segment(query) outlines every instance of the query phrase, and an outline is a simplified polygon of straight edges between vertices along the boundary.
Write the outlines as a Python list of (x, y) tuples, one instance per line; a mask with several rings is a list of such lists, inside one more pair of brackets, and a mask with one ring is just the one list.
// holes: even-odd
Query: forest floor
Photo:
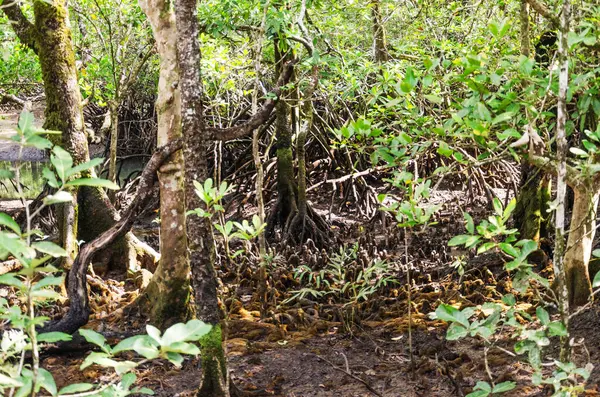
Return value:
[[(411, 338), (408, 333), (407, 297), (401, 286), (387, 288), (365, 303), (353, 305), (331, 305), (309, 301), (303, 304), (272, 306), (272, 317), (261, 321), (256, 302), (251, 299), (251, 290), (227, 283), (228, 323), (227, 351), (232, 380), (242, 389), (260, 395), (299, 397), (304, 396), (466, 396), (478, 380), (488, 380), (485, 363), (483, 341), (471, 338), (450, 342), (445, 340), (446, 325), (438, 320), (432, 320), (427, 316), (441, 301), (466, 307), (499, 301), (507, 279), (500, 262), (492, 256), (472, 263), (461, 283), (450, 265), (451, 254), (446, 247), (447, 240), (463, 230), (459, 208), (482, 213), (485, 204), (478, 200), (471, 204), (457, 202), (458, 192), (439, 191), (431, 200), (446, 201), (436, 224), (409, 242), (413, 273)], [(144, 331), (144, 315), (123, 311), (122, 307), (135, 299), (137, 292), (132, 281), (118, 277), (105, 281), (91, 277), (94, 317), (87, 327), (103, 332), (131, 334)], [(201, 378), (198, 360), (189, 359), (178, 369), (169, 364), (152, 363), (138, 370), (139, 384), (154, 389), (158, 397), (193, 396)], [(513, 380), (519, 385), (508, 396), (551, 396), (550, 390), (530, 385), (532, 370), (524, 358), (512, 357), (501, 350), (513, 351), (514, 342), (507, 331), (497, 337), (496, 347), (487, 352), (487, 361), (495, 382)], [(92, 366), (82, 372), (78, 368), (87, 351), (45, 356), (43, 365), (54, 373), (60, 383), (99, 380), (111, 372)], [(577, 349), (574, 360), (582, 365), (589, 361), (600, 364), (600, 341), (596, 335), (600, 320), (600, 309), (597, 304), (572, 321), (575, 339), (585, 338), (586, 349)], [(402, 257), (404, 248), (399, 236), (392, 237), (384, 248), (386, 231), (379, 224), (361, 225), (356, 223), (338, 230), (339, 235), (348, 236), (346, 243), (357, 241), (370, 234), (391, 261)], [(594, 370), (584, 395), (599, 395), (600, 372)], [(546, 361), (557, 356), (556, 339), (543, 357)], [(397, 280), (405, 280), (405, 269), (398, 267)], [(285, 314), (288, 321), (276, 321), (277, 314)], [(409, 343), (412, 343), (413, 365), (409, 353)], [(289, 296), (290, 291), (281, 291), (283, 296)], [(292, 272), (288, 264), (283, 272)], [(307, 309), (306, 304), (312, 305), (314, 312)]]
[[(219, 267), (224, 282), (223, 303), (228, 312), (226, 325), (228, 361), (232, 379), (242, 390), (253, 391), (255, 395), (301, 397), (320, 396), (463, 396), (470, 392), (478, 380), (488, 380), (484, 356), (484, 345), (479, 339), (469, 338), (451, 342), (445, 340), (446, 324), (428, 317), (441, 301), (463, 307), (480, 305), (486, 302), (498, 302), (508, 284), (500, 260), (491, 255), (470, 263), (462, 280), (451, 266), (455, 256), (464, 253), (451, 251), (446, 242), (453, 236), (463, 232), (462, 210), (466, 210), (481, 218), (486, 210), (487, 200), (479, 198), (467, 202), (462, 191), (437, 190), (430, 201), (444, 204), (436, 218), (437, 223), (409, 239), (407, 248), (401, 230), (392, 226), (384, 227), (379, 220), (363, 221), (352, 211), (337, 214), (332, 231), (343, 238), (332, 252), (360, 241), (360, 247), (356, 257), (349, 267), (359, 268), (360, 258), (366, 256), (369, 263), (376, 257), (393, 264), (390, 271), (400, 283), (385, 286), (364, 303), (306, 299), (285, 305), (280, 303), (300, 287), (293, 279), (294, 264), (318, 256), (320, 251), (299, 253), (300, 259), (283, 258), (273, 271), (271, 283), (278, 292), (266, 318), (261, 320), (258, 301), (253, 298), (253, 286), (248, 284), (257, 263), (240, 263)], [(127, 335), (143, 332), (145, 324), (144, 314), (122, 309), (137, 298), (139, 284), (121, 274), (109, 273), (107, 277), (90, 275), (92, 319), (86, 327), (105, 333)], [(187, 359), (181, 368), (156, 361), (137, 369), (139, 384), (151, 388), (161, 397), (193, 396), (200, 381), (201, 370), (197, 359)], [(487, 351), (487, 364), (495, 382), (513, 380), (519, 386), (507, 396), (545, 396), (551, 394), (549, 389), (532, 386), (530, 380), (532, 372), (525, 359), (508, 355), (503, 350), (513, 351), (514, 342), (507, 331), (497, 335), (497, 347)], [(42, 365), (53, 373), (59, 386), (82, 381), (93, 383), (111, 375), (108, 370), (93, 365), (80, 372), (79, 366), (89, 351), (87, 347), (79, 351), (44, 353)], [(600, 364), (600, 339), (596, 336), (600, 323), (600, 308), (596, 305), (571, 321), (575, 339), (585, 338), (586, 348), (576, 349), (574, 360), (582, 365), (589, 361)], [(408, 253), (413, 282), (411, 289), (411, 316), (409, 320), (406, 287), (406, 253)], [(597, 367), (588, 383), (585, 396), (599, 395), (600, 372)], [(329, 207), (329, 192), (315, 192), (311, 199), (322, 212)], [(65, 310), (60, 304), (44, 308), (45, 315), (60, 315)], [(0, 119), (0, 132), (8, 125), (14, 126), (16, 119), (6, 116)], [(557, 356), (555, 339), (544, 360)], [(0, 211), (12, 211), (7, 202), (0, 201)], [(0, 290), (0, 295), (7, 297), (9, 290)], [(232, 265), (237, 276), (231, 278)], [(499, 197), (507, 192), (498, 190)], [(145, 224), (146, 233), (152, 227)]]

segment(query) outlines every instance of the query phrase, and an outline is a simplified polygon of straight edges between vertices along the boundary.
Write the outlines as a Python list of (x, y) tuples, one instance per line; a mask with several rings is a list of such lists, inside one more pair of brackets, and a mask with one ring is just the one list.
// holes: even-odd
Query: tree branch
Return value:
[(16, 35), (22, 43), (37, 53), (37, 45), (34, 33), (34, 25), (27, 18), (20, 7), (18, 0), (0, 0), (0, 10), (2, 10), (8, 18)]
[(160, 148), (155, 152), (143, 170), (135, 197), (119, 221), (95, 239), (82, 246), (68, 274), (68, 294), (70, 305), (66, 315), (58, 321), (49, 324), (42, 328), (40, 332), (51, 332), (56, 331), (72, 334), (88, 322), (90, 313), (86, 274), (93, 255), (99, 250), (107, 246), (129, 231), (134, 221), (145, 207), (152, 193), (152, 189), (156, 177), (156, 173), (165, 160), (172, 154), (183, 147), (183, 141), (175, 140)]
[(271, 93), (276, 98), (268, 98), (263, 104), (259, 111), (243, 124), (237, 126), (226, 128), (206, 128), (206, 132), (208, 139), (213, 140), (227, 141), (239, 138), (248, 134), (268, 120), (282, 92), (283, 87), (288, 83), (291, 77), (296, 61), (290, 61), (284, 65), (275, 88)]
[(533, 9), (538, 13), (549, 20), (552, 24), (554, 28), (558, 28), (560, 24), (559, 19), (546, 5), (537, 0), (526, 0)]

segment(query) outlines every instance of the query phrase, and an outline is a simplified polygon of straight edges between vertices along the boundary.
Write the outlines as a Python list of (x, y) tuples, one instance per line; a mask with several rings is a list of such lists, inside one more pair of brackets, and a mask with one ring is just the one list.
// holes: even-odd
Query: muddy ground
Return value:
[[(390, 226), (384, 227), (379, 218), (370, 220), (361, 219), (351, 210), (333, 215), (333, 231), (347, 247), (359, 241), (364, 251), (393, 263), (394, 275), (400, 283), (383, 289), (366, 302), (354, 305), (311, 301), (281, 306), (281, 301), (299, 286), (292, 282), (295, 259), (288, 255), (278, 263), (271, 284), (282, 289), (267, 318), (260, 320), (258, 303), (252, 299), (253, 287), (231, 278), (231, 264), (218, 267), (224, 281), (223, 306), (228, 312), (226, 324), (228, 360), (232, 380), (239, 388), (255, 395), (300, 397), (305, 396), (466, 396), (478, 380), (487, 380), (482, 341), (471, 338), (452, 343), (445, 340), (446, 323), (428, 318), (440, 302), (471, 306), (499, 300), (506, 277), (499, 262), (492, 257), (473, 262), (462, 284), (450, 265), (458, 253), (448, 249), (447, 242), (452, 236), (463, 232), (462, 209), (480, 216), (486, 213), (487, 201), (480, 197), (470, 197), (461, 190), (438, 190), (430, 200), (444, 205), (436, 218), (437, 224), (414, 236), (407, 242), (413, 276), (410, 322), (405, 287), (406, 275), (404, 238), (400, 230)], [(122, 310), (137, 297), (137, 283), (121, 274), (110, 274), (104, 279), (90, 275), (93, 319), (86, 327), (111, 334), (135, 334), (143, 331), (145, 323), (144, 314)], [(201, 369), (197, 359), (186, 359), (181, 369), (160, 361), (151, 362), (136, 370), (139, 385), (152, 388), (158, 397), (194, 396), (200, 381)], [(576, 362), (583, 365), (588, 361), (598, 365), (587, 385), (586, 396), (598, 395), (600, 379), (600, 342), (596, 334), (600, 326), (600, 308), (596, 305), (573, 320), (572, 326), (575, 339), (585, 338), (586, 349), (578, 348), (574, 357)], [(551, 396), (550, 390), (530, 385), (531, 368), (523, 357), (512, 357), (500, 349), (492, 349), (488, 355), (489, 368), (496, 382), (511, 380), (517, 382), (517, 388), (505, 396)], [(90, 349), (86, 347), (77, 351), (44, 353), (43, 366), (52, 372), (60, 386), (81, 381), (100, 382), (111, 373), (94, 365), (80, 372), (79, 366)], [(326, 215), (331, 191), (319, 189), (313, 192), (311, 198), (316, 208)], [(149, 223), (141, 226), (148, 241), (156, 243), (157, 227)], [(0, 130), (4, 134), (16, 121), (14, 114), (0, 117)], [(514, 343), (507, 332), (499, 337), (498, 346), (512, 352)], [(252, 275), (257, 263), (240, 262), (236, 272)], [(18, 202), (0, 202), (0, 211), (16, 211)], [(45, 309), (50, 316), (58, 316), (65, 311), (59, 304)], [(555, 339), (544, 360), (557, 357)], [(11, 153), (14, 147), (0, 146), (0, 155)], [(502, 198), (508, 193), (499, 189), (496, 194)]]

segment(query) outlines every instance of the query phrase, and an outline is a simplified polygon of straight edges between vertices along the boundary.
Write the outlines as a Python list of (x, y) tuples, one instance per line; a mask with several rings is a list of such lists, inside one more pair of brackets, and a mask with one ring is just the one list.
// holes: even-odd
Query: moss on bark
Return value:
[(227, 386), (228, 380), (226, 363), (222, 341), (221, 324), (213, 324), (211, 331), (200, 340), (202, 363), (202, 377), (201, 388), (198, 390), (197, 397), (224, 397), (229, 395)]

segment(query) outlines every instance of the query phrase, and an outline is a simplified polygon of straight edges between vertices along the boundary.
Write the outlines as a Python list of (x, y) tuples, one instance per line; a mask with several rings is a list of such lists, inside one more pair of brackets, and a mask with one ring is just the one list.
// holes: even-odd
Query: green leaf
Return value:
[(569, 148), (570, 152), (576, 155), (583, 157), (588, 157), (589, 155), (589, 153), (579, 148), (573, 147)]
[(0, 374), (0, 386), (5, 387), (19, 387), (23, 386), (23, 384), (20, 380), (9, 377), (1, 373)]
[(116, 190), (120, 189), (119, 185), (115, 183), (105, 179), (97, 178), (82, 178), (76, 179), (70, 181), (65, 184), (67, 186), (87, 186), (107, 188), (107, 189)]
[(152, 338), (160, 345), (162, 345), (161, 333), (160, 330), (153, 326), (149, 324), (146, 327), (147, 334)]
[(44, 389), (54, 396), (57, 394), (57, 387), (54, 378), (50, 372), (43, 368), (39, 368), (38, 371), (37, 383), (37, 387), (40, 387)]
[(16, 287), (20, 289), (25, 289), (26, 287), (24, 283), (18, 278), (13, 274), (9, 273), (2, 275), (0, 275), (0, 284), (5, 285)]
[(464, 313), (450, 305), (446, 304), (441, 304), (436, 310), (435, 312), (438, 318), (444, 321), (451, 322), (456, 322), (462, 325), (466, 328), (470, 327), (469, 326), (469, 322), (467, 318)]
[(167, 346), (162, 349), (167, 351), (190, 355), (196, 355), (200, 354), (200, 349), (195, 345), (191, 343), (185, 342), (176, 342)]
[(58, 300), (62, 298), (61, 294), (53, 290), (49, 289), (41, 289), (39, 290), (32, 290), (31, 295), (33, 297), (48, 299), (53, 300)]
[(128, 351), (132, 350), (139, 354), (147, 359), (153, 359), (159, 356), (159, 352), (156, 341), (152, 338), (146, 335), (139, 335), (125, 339), (117, 344), (112, 350), (113, 354), (116, 354), (123, 351)]
[(466, 395), (465, 397), (485, 397), (489, 396), (490, 393), (486, 391), (480, 390), (476, 390)]
[(506, 112), (499, 115), (492, 119), (492, 125), (496, 125), (510, 120), (514, 117), (514, 112), (510, 111), (511, 112)]
[(212, 326), (199, 320), (194, 319), (186, 323), (179, 323), (172, 326), (166, 330), (162, 337), (162, 341), (161, 345), (170, 345), (177, 342), (194, 341), (207, 334), (211, 330)]
[(514, 258), (518, 257), (519, 256), (519, 252), (512, 244), (504, 243), (500, 243), (499, 246), (502, 251)]
[(180, 367), (184, 360), (182, 355), (178, 353), (174, 352), (167, 352), (166, 354), (166, 358), (173, 364), (178, 367)]
[(111, 349), (108, 345), (104, 336), (92, 330), (86, 329), (80, 329), (79, 334), (85, 338), (87, 342), (94, 344), (100, 347), (103, 351), (107, 353), (111, 353)]
[(592, 287), (595, 288), (600, 287), (600, 271), (598, 272), (597, 272), (593, 280)]
[(512, 390), (516, 387), (516, 383), (512, 381), (506, 381), (501, 383), (494, 386), (492, 390), (492, 393), (501, 393), (506, 392)]
[(92, 389), (94, 387), (92, 384), (86, 383), (77, 383), (70, 385), (66, 386), (59, 391), (59, 395), (73, 394), (76, 393), (85, 392)]
[(92, 168), (97, 166), (103, 163), (104, 158), (95, 158), (89, 161), (78, 165), (68, 170), (67, 175), (67, 176), (71, 176)]
[(67, 173), (69, 169), (71, 169), (73, 162), (71, 155), (65, 150), (58, 146), (55, 146), (52, 151), (51, 157), (50, 159), (60, 179), (63, 183), (66, 182), (68, 176)]
[(58, 277), (52, 277), (48, 276), (50, 277), (45, 277), (38, 282), (34, 284), (32, 290), (35, 291), (50, 286), (57, 286), (62, 284), (63, 282), (63, 278), (62, 276)]
[(34, 117), (32, 113), (25, 109), (20, 113), (18, 123), (18, 127), (21, 132), (25, 134), (29, 133), (33, 127), (34, 119)]
[(72, 340), (72, 336), (68, 334), (60, 332), (49, 332), (45, 333), (42, 333), (37, 335), (37, 341), (41, 343), (53, 343), (61, 341), (68, 341)]
[(566, 328), (562, 322), (558, 321), (555, 321), (548, 324), (548, 331), (550, 336), (567, 336), (568, 332)]
[(536, 310), (536, 314), (542, 325), (547, 325), (550, 323), (550, 319), (549, 314), (543, 307), (539, 306)]
[(467, 235), (459, 235), (454, 237), (448, 242), (448, 246), (456, 246), (463, 245), (473, 236)]
[(471, 234), (474, 234), (475, 232), (475, 228), (473, 219), (469, 213), (465, 212), (463, 212), (463, 216), (464, 216), (466, 222), (465, 225), (466, 230)]
[(493, 200), (493, 207), (495, 212), (498, 216), (502, 216), (503, 214), (502, 205), (500, 201), (496, 196)]
[(32, 243), (32, 247), (38, 251), (42, 253), (47, 254), (55, 258), (67, 256), (67, 252), (60, 246), (50, 241), (43, 241), (37, 242)]
[(435, 104), (439, 104), (443, 103), (443, 98), (435, 95), (424, 95), (425, 98), (429, 101)]
[(60, 203), (71, 202), (73, 202), (73, 198), (71, 194), (65, 191), (60, 191), (56, 193), (57, 194), (47, 196), (44, 200), (43, 199), (44, 204), (49, 205)]
[(457, 323), (452, 323), (448, 328), (446, 336), (447, 340), (457, 340), (467, 336), (469, 334), (469, 330), (463, 326)]
[(22, 234), (21, 229), (17, 222), (9, 215), (3, 212), (0, 212), (0, 226), (4, 226), (10, 229), (16, 233), (16, 234), (20, 235)]
[(514, 295), (512, 294), (507, 294), (502, 297), (502, 301), (507, 305), (512, 307), (513, 306), (516, 304), (516, 300)]
[[(92, 352), (86, 357), (80, 366), (80, 370), (82, 370), (97, 362), (100, 358), (108, 358), (109, 354), (102, 352)], [(78, 331), (81, 332), (81, 329)]]

